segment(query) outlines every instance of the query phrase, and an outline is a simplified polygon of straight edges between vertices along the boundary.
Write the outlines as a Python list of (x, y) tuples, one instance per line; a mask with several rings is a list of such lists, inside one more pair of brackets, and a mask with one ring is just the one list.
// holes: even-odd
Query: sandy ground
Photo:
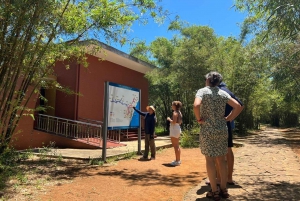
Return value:
[(115, 201), (120, 200), (124, 201), (128, 200), (132, 201), (163, 200), (167, 201), (182, 200), (185, 193), (191, 188), (198, 184), (202, 179), (206, 177), (205, 160), (203, 156), (198, 148), (190, 149), (182, 149), (182, 166), (172, 167), (168, 164), (174, 159), (174, 150), (169, 148), (158, 152), (156, 160), (149, 161), (141, 161), (137, 158), (126, 160), (122, 160), (116, 163), (100, 167), (98, 166), (88, 167), (78, 170), (73, 178), (69, 183), (63, 184), (56, 184), (55, 186), (47, 187), (36, 196), (34, 200), (96, 200)]
[[(168, 164), (174, 159), (174, 152), (173, 148), (169, 148), (158, 151), (156, 160), (148, 161), (140, 161), (138, 156), (130, 159), (117, 161), (100, 166), (95, 166), (82, 163), (65, 161), (56, 164), (50, 163), (37, 171), (36, 163), (27, 164), (28, 172), (33, 169), (32, 176), (27, 178), (28, 181), (23, 185), (19, 187), (14, 185), (14, 181), (10, 181), (11, 185), (17, 190), (6, 191), (7, 195), (5, 200), (22, 200), (69, 201), (97, 201), (101, 200), (106, 201), (141, 201), (139, 200), (148, 201), (181, 201), (186, 193), (191, 189), (198, 185), (202, 180), (206, 178), (205, 159), (198, 148), (188, 149), (182, 149), (181, 160), (182, 158), (182, 166), (172, 167)], [(300, 130), (288, 130), (284, 136), (286, 140), (290, 141), (290, 145), (295, 153), (300, 157)], [(240, 149), (235, 147), (234, 152), (237, 153)]]

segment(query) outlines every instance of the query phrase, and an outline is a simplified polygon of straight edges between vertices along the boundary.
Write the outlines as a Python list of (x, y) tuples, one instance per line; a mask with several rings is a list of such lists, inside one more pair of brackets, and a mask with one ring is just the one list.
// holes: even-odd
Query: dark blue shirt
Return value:
[[(222, 81), (218, 87), (220, 88), (220, 89), (225, 91), (234, 99), (242, 106), (243, 106), (243, 104), (231, 91), (227, 88), (225, 83), (223, 82)], [(226, 104), (225, 111), (225, 115), (224, 115), (225, 117), (229, 115), (233, 109), (229, 104)], [(232, 127), (230, 123), (231, 122), (227, 122), (228, 129), (229, 128), (231, 128)]]
[(150, 114), (149, 112), (142, 112), (139, 110), (135, 108), (133, 109), (137, 112), (142, 116), (144, 116), (145, 126), (145, 133), (147, 134), (154, 135), (156, 120), (156, 118), (155, 113)]

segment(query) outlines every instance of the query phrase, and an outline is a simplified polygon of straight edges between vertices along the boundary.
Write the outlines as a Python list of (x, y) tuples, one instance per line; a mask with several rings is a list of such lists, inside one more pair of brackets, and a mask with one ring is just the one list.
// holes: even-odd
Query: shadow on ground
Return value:
[(300, 199), (299, 195), (300, 189), (300, 183), (294, 183), (282, 182), (279, 182), (275, 183), (264, 183), (264, 184), (259, 190), (254, 193), (250, 194), (246, 192), (237, 196), (233, 196), (226, 200), (250, 200), (263, 201), (267, 200), (282, 201), (282, 200), (297, 201)]
[(138, 171), (126, 169), (121, 171), (117, 170), (109, 170), (103, 172), (99, 172), (96, 174), (100, 176), (115, 177), (119, 177), (124, 180), (131, 183), (129, 184), (132, 185), (141, 185), (145, 186), (162, 185), (173, 187), (185, 185), (188, 183), (191, 184), (197, 183), (198, 181), (199, 172), (192, 172), (186, 175), (170, 174), (172, 175), (163, 175), (157, 172), (150, 169), (146, 171)]
[(89, 176), (84, 170), (91, 168), (87, 163), (77, 161), (75, 166), (74, 162), (68, 161), (58, 161), (57, 159), (42, 158), (35, 160), (29, 160), (31, 159), (17, 161), (0, 169), (0, 198), (5, 195), (7, 199), (14, 197), (14, 192), (12, 187), (19, 187), (21, 184), (23, 187), (32, 186), (39, 186), (39, 183), (32, 181), (37, 181), (41, 183), (45, 181), (49, 181), (54, 180), (58, 181), (58, 185), (65, 182), (70, 180), (78, 176)]
[[(293, 183), (283, 182), (279, 182), (275, 183), (264, 183), (264, 184), (260, 190), (256, 192), (251, 194), (244, 190), (242, 186), (238, 185), (228, 186), (228, 188), (229, 194), (231, 189), (239, 189), (245, 192), (236, 196), (231, 196), (230, 198), (226, 199), (227, 201), (244, 200), (267, 201), (265, 200), (280, 201), (284, 200), (293, 201), (297, 201), (300, 199), (299, 195), (300, 189), (300, 183), (292, 184)], [(210, 187), (206, 185), (202, 185), (197, 191), (197, 195), (205, 195), (210, 189)], [(201, 201), (212, 200), (205, 197), (201, 197), (203, 198), (196, 198), (195, 201)]]
[(233, 139), (238, 142), (242, 142), (246, 140), (248, 144), (253, 144), (257, 145), (261, 147), (267, 147), (271, 145), (281, 145), (300, 146), (300, 129), (294, 128), (296, 129), (286, 129), (268, 130), (263, 132), (269, 132), (267, 133), (273, 135), (273, 137), (271, 138), (261, 135), (261, 131), (258, 130), (256, 133), (248, 133), (245, 135), (241, 136), (237, 136)]

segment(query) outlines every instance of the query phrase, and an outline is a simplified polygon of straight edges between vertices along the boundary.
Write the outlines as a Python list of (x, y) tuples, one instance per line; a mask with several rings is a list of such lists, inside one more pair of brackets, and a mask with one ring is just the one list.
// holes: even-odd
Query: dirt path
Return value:
[(205, 160), (198, 148), (192, 149), (182, 149), (182, 165), (177, 167), (171, 167), (168, 165), (174, 157), (174, 150), (170, 148), (159, 152), (155, 161), (141, 161), (134, 159), (120, 161), (116, 164), (106, 167), (91, 167), (77, 172), (75, 178), (69, 183), (45, 188), (40, 194), (33, 199), (38, 200), (70, 200), (74, 201), (81, 200), (88, 200), (123, 201), (151, 201), (155, 200), (168, 201), (176, 201), (182, 200), (185, 193), (200, 182), (206, 176), (205, 165)]
[[(104, 166), (91, 166), (84, 163), (78, 163), (66, 160), (56, 164), (50, 161), (45, 166), (40, 166), (32, 160), (27, 162), (25, 171), (29, 173), (23, 185), (18, 186), (16, 181), (9, 181), (11, 188), (6, 190), (7, 200), (62, 201), (132, 201), (174, 201), (207, 200), (204, 193), (209, 189), (204, 183), (204, 178), (206, 178), (205, 159), (198, 148), (190, 149), (182, 149), (182, 165), (178, 167), (171, 167), (167, 164), (174, 158), (174, 150), (170, 148), (158, 152), (156, 161), (139, 161), (138, 158), (123, 160)], [(282, 129), (270, 129), (237, 140), (246, 144), (241, 148), (234, 149), (236, 159), (234, 177), (238, 184), (230, 187), (229, 191), (232, 195), (231, 200), (300, 200), (299, 194), (300, 190), (300, 165), (299, 161), (300, 153), (300, 130)]]
[[(244, 143), (244, 147), (239, 148), (235, 155), (235, 167), (234, 178), (238, 185), (228, 186), (230, 198), (226, 200), (249, 200), (262, 201), (266, 200), (279, 201), (285, 200), (294, 201), (300, 201), (300, 166), (299, 155), (300, 138), (300, 134), (299, 130), (281, 129), (268, 128), (258, 134), (250, 135), (246, 138), (239, 139)], [(204, 200), (208, 200), (205, 196), (209, 189), (203, 182), (186, 194), (184, 201)]]

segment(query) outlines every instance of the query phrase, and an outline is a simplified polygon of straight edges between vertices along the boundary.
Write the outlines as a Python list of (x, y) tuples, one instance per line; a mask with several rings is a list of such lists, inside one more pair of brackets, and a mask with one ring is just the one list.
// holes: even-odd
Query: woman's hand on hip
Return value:
[(205, 123), (204, 119), (201, 119), (197, 120), (198, 124), (204, 124)]

